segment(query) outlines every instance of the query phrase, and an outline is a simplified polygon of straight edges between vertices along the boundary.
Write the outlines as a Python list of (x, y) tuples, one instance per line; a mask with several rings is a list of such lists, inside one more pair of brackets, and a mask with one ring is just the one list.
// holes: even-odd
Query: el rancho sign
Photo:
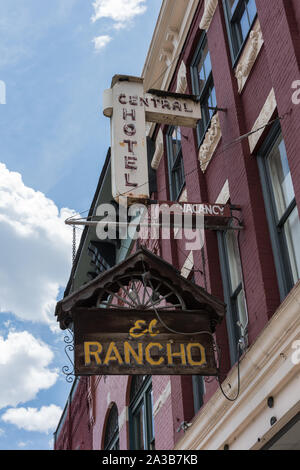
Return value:
[(224, 317), (226, 308), (223, 302), (180, 274), (173, 266), (141, 245), (136, 252), (79, 289), (58, 302), (56, 308), (56, 315), (62, 329), (72, 328), (74, 335), (74, 372), (75, 376), (104, 375), (133, 375), (137, 374), (164, 375), (193, 375), (214, 376), (218, 374), (215, 355), (216, 351), (214, 337), (216, 327)]
[[(120, 374), (183, 375), (190, 374), (217, 375), (212, 337), (209, 328), (209, 323), (200, 312), (194, 311), (165, 311), (160, 314), (163, 319), (163, 325), (157, 318), (154, 311), (112, 310), (86, 309), (80, 308), (73, 311), (75, 346), (75, 375), (116, 375)], [(181, 334), (173, 334), (170, 330), (176, 331), (180, 329)]]

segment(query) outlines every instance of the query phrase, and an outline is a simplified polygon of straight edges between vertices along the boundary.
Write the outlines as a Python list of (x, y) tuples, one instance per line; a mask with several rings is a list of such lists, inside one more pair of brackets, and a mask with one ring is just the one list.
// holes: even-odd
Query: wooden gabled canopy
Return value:
[[(196, 310), (205, 314), (209, 318), (212, 332), (217, 324), (221, 322), (225, 314), (225, 304), (215, 297), (208, 293), (201, 287), (183, 277), (173, 266), (144, 247), (140, 247), (136, 252), (112, 268), (102, 273), (90, 282), (84, 285), (75, 292), (67, 296), (57, 304), (55, 313), (62, 329), (66, 329), (72, 322), (72, 310), (76, 308), (105, 308), (105, 303), (109, 297), (114, 293), (118, 293), (123, 286), (129, 286), (135, 276), (139, 276), (144, 280), (151, 283), (156, 295), (168, 297), (168, 302), (175, 305), (174, 309), (187, 310)], [(146, 306), (140, 305), (141, 310), (146, 309), (151, 309), (151, 303)], [(177, 306), (178, 298), (180, 298), (181, 306)]]

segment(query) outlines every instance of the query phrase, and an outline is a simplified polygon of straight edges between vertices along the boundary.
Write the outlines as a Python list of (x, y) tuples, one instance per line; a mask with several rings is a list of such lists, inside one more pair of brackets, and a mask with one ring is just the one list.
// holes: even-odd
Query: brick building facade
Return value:
[[(182, 274), (227, 304), (226, 319), (217, 327), (216, 341), (221, 351), (220, 364), (222, 391), (216, 379), (178, 376), (159, 376), (134, 378), (125, 376), (101, 376), (76, 379), (55, 437), (55, 449), (153, 448), (160, 449), (225, 449), (300, 448), (300, 361), (295, 360), (300, 333), (300, 228), (298, 210), (300, 206), (300, 106), (297, 102), (297, 81), (300, 75), (300, 6), (298, 0), (183, 0), (179, 2), (164, 0), (143, 70), (145, 91), (152, 88), (198, 96), (203, 118), (196, 129), (178, 128), (154, 124), (148, 126), (148, 137), (155, 145), (149, 158), (156, 177), (154, 199), (227, 203), (242, 209), (233, 212), (234, 218), (228, 231), (206, 231), (204, 249), (194, 251), (186, 249), (186, 240), (162, 240), (145, 242), (146, 246), (178, 269)], [(82, 274), (90, 241), (96, 238), (93, 227), (86, 227), (82, 238), (66, 295), (87, 281)], [(109, 200), (109, 154), (89, 214), (94, 215), (98, 202)], [(116, 261), (127, 256), (135, 247), (129, 243), (127, 251), (120, 247)], [(243, 230), (233, 230), (238, 220), (243, 226)]]

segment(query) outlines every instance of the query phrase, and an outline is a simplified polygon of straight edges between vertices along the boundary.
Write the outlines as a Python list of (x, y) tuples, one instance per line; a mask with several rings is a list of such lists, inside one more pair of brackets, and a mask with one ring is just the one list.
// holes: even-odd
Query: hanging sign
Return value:
[(104, 115), (111, 118), (111, 156), (112, 178), (112, 195), (118, 203), (121, 196), (145, 199), (149, 199), (149, 184), (146, 136), (146, 121), (151, 122), (189, 127), (196, 127), (197, 123), (201, 117), (200, 105), (191, 97), (173, 93), (164, 95), (144, 92), (143, 78), (117, 75), (113, 78), (111, 88), (103, 92), (103, 111)]
[(154, 310), (148, 310), (84, 308), (76, 308), (72, 313), (74, 324), (75, 352), (75, 375), (130, 375), (139, 374), (162, 375), (217, 375), (212, 335), (211, 336), (208, 316), (200, 311), (159, 311), (159, 319)]
[(225, 205), (213, 203), (178, 202), (170, 201), (159, 201), (159, 203), (151, 205), (153, 216), (153, 218), (159, 220), (159, 223), (163, 223), (165, 216), (169, 216), (169, 225), (175, 227), (186, 227), (195, 228), (199, 227), (203, 228), (203, 222), (205, 228), (226, 226), (231, 218), (231, 212), (229, 203)]

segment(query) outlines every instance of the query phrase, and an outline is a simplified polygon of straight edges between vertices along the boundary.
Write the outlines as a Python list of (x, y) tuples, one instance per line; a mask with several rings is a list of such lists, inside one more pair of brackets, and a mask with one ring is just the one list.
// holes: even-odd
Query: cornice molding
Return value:
[[(173, 0), (163, 0), (160, 12), (142, 72), (142, 76), (144, 80), (145, 91), (154, 88), (162, 90), (168, 90), (176, 69), (178, 62), (177, 58), (182, 50), (191, 25), (196, 11), (198, 7), (198, 1), (194, 0), (182, 0), (176, 2)], [(151, 137), (155, 129), (155, 123), (152, 123), (149, 133)]]
[(202, 30), (208, 30), (215, 12), (218, 4), (218, 0), (205, 0), (204, 12), (202, 18), (200, 22), (199, 28)]
[(243, 53), (240, 58), (235, 71), (235, 75), (238, 83), (238, 90), (240, 94), (244, 87), (252, 69), (258, 56), (263, 44), (264, 43), (260, 26), (259, 20), (257, 19), (250, 34), (245, 46)]
[(200, 166), (203, 173), (205, 172), (209, 163), (212, 158), (215, 151), (220, 140), (222, 135), (218, 113), (216, 113), (213, 117), (211, 121), (210, 127), (206, 133), (204, 140), (199, 150), (199, 156)]
[[(177, 2), (173, 0), (163, 0), (161, 9), (146, 59), (143, 69), (142, 75), (144, 79), (145, 89), (153, 88), (155, 83), (155, 88), (163, 90), (168, 90), (171, 81), (178, 62), (176, 59), (182, 49), (199, 3), (194, 0), (181, 0)], [(167, 69), (164, 60), (171, 60)]]

